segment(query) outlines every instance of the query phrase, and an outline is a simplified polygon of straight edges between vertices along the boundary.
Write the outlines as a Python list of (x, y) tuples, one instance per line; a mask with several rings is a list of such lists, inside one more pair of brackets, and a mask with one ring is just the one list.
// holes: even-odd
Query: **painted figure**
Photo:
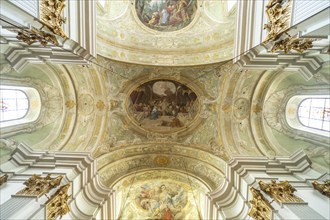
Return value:
[(162, 31), (175, 31), (180, 29), (188, 25), (192, 20), (197, 10), (197, 0), (153, 0), (149, 1), (143, 0), (135, 0), (135, 7), (138, 17), (146, 26), (155, 30)]
[(157, 106), (155, 105), (152, 110), (151, 113), (151, 117), (149, 117), (153, 120), (157, 119), (158, 117), (158, 113)]

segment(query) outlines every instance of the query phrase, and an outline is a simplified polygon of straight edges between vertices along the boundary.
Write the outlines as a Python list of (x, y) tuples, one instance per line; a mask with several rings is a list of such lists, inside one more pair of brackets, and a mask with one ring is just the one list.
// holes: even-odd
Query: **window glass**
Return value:
[(300, 123), (307, 127), (309, 127), (327, 131), (330, 131), (330, 99), (328, 98), (312, 98), (314, 99), (309, 98), (302, 101), (299, 106), (298, 111), (298, 116)]
[(1, 122), (20, 119), (24, 117), (27, 113), (29, 108), (29, 101), (27, 96), (24, 92), (20, 90), (10, 89), (0, 89), (0, 120)]

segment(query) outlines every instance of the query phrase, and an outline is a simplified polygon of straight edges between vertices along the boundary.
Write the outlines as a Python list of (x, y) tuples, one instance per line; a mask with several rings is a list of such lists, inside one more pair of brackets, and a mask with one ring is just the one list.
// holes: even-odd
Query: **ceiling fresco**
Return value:
[[(197, 0), (138, 0), (132, 1), (118, 0), (116, 1), (106, 1), (104, 7), (98, 6), (96, 23), (97, 29), (97, 48), (98, 54), (114, 60), (140, 64), (170, 66), (192, 65), (214, 63), (224, 61), (232, 58), (234, 53), (234, 43), (235, 21), (236, 9), (228, 10), (225, 4), (217, 4), (213, 2), (204, 3)], [(221, 16), (217, 15), (221, 12)]]
[(174, 219), (201, 219), (201, 208), (204, 195), (208, 190), (196, 180), (183, 174), (178, 173), (166, 170), (159, 170), (157, 171), (149, 171), (130, 176), (117, 183), (115, 187), (117, 194), (117, 207), (121, 207), (118, 213), (118, 219), (157, 219), (161, 220)]
[(194, 19), (197, 8), (197, 0), (135, 0), (135, 6), (136, 12), (138, 17), (143, 24), (152, 29), (163, 32), (180, 30), (190, 24), (193, 19)]
[(198, 102), (197, 95), (188, 87), (178, 82), (170, 80), (153, 80), (143, 84), (131, 92), (129, 100), (128, 111), (133, 118), (134, 121), (141, 127), (150, 131), (162, 133), (168, 133), (175, 132), (181, 129), (185, 129), (196, 116), (198, 109)]

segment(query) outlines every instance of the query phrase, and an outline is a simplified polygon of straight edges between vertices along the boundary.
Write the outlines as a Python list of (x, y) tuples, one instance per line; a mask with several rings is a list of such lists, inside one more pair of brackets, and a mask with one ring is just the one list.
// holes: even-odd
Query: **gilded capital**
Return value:
[(259, 181), (259, 185), (261, 190), (263, 191), (276, 201), (281, 204), (286, 203), (300, 203), (305, 202), (300, 198), (293, 194), (296, 190), (288, 181), (278, 182), (277, 184), (275, 180), (272, 180), (271, 183), (266, 183), (262, 181)]
[(50, 191), (51, 189), (55, 188), (60, 185), (63, 176), (59, 176), (55, 178), (50, 178), (51, 174), (49, 174), (45, 177), (41, 177), (40, 175), (33, 174), (28, 180), (24, 182), (25, 188), (16, 193), (16, 195), (29, 196), (35, 196), (40, 197), (44, 195)]

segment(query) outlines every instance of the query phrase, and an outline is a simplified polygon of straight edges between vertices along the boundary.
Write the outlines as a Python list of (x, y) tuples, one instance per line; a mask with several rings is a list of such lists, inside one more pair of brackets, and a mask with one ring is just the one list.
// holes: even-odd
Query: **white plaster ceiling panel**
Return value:
[[(112, 59), (134, 63), (169, 66), (174, 65), (192, 65), (219, 62), (233, 57), (234, 29), (235, 29), (234, 18), (234, 13), (230, 14), (226, 13), (221, 17), (214, 15), (216, 11), (225, 11), (222, 4), (203, 4), (197, 1), (197, 6), (195, 14), (190, 23), (181, 29), (173, 31), (163, 31), (155, 30), (145, 25), (140, 19), (137, 14), (134, 0), (127, 6), (121, 1), (110, 1), (103, 10), (99, 8), (97, 16), (97, 49), (99, 54)], [(118, 11), (113, 9), (118, 7)]]

